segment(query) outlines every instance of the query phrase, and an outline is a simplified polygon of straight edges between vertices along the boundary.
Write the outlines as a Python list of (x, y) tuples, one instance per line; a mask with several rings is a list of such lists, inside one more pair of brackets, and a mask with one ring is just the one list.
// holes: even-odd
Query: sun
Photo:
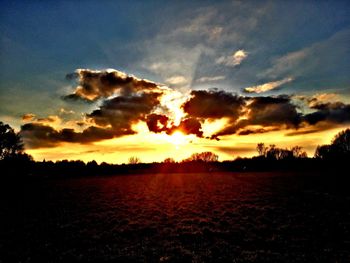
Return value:
[(186, 144), (190, 141), (189, 140), (188, 136), (184, 135), (181, 131), (176, 131), (172, 134), (167, 136), (168, 141), (178, 147), (182, 145)]

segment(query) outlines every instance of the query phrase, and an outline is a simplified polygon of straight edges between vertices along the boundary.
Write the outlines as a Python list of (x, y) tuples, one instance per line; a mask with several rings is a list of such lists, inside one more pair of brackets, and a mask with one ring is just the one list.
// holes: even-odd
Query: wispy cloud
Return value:
[(201, 77), (196, 80), (196, 82), (202, 83), (209, 82), (217, 81), (225, 79), (225, 76), (221, 75), (217, 76), (207, 76)]
[(249, 93), (261, 93), (269, 91), (277, 88), (282, 85), (287, 83), (293, 81), (293, 77), (289, 77), (278, 81), (276, 81), (270, 82), (259, 85), (248, 87), (244, 88), (243, 91)]
[(186, 84), (188, 81), (184, 76), (178, 75), (177, 76), (173, 76), (169, 78), (168, 77), (165, 81), (167, 84), (175, 86), (180, 85)]
[(231, 55), (227, 56), (223, 56), (219, 57), (216, 61), (217, 64), (222, 64), (228, 66), (234, 67), (241, 64), (243, 60), (244, 60), (247, 58), (248, 54), (245, 50), (242, 49), (235, 52)]
[[(264, 77), (277, 78), (284, 77), (290, 75), (297, 77), (301, 76), (301, 79), (313, 80), (315, 86), (324, 86), (333, 85), (338, 82), (346, 84), (348, 79), (349, 61), (348, 57), (350, 50), (348, 43), (350, 39), (350, 30), (346, 29), (336, 33), (329, 38), (298, 50), (286, 54), (277, 58), (272, 61), (272, 66), (259, 75)], [(319, 84), (317, 80), (323, 80)], [(329, 84), (331, 78), (333, 83)]]

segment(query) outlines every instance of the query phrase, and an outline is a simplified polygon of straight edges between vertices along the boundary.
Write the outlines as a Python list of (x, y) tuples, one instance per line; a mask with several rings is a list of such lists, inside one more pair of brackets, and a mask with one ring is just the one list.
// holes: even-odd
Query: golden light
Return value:
[(166, 92), (165, 93), (161, 99), (161, 105), (165, 106), (169, 111), (168, 113), (168, 117), (173, 121), (175, 125), (179, 125), (180, 121), (184, 118), (185, 114), (182, 108), (181, 107), (182, 104), (186, 101), (187, 97), (186, 95), (178, 91), (171, 90)]
[(180, 131), (177, 131), (170, 135), (168, 135), (168, 141), (176, 146), (178, 146), (186, 144), (189, 142), (187, 136), (185, 135)]

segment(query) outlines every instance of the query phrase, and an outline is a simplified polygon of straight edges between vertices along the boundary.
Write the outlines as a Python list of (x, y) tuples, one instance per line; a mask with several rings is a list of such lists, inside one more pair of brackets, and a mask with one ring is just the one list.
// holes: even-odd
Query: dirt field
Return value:
[(100, 262), (350, 262), (350, 193), (324, 179), (314, 175), (267, 173), (228, 173), (208, 174), (166, 174), (95, 177), (68, 179), (51, 179), (29, 180), (14, 184), (1, 184), (1, 191), (0, 262), (62, 262), (75, 261), (90, 262), (98, 260)]

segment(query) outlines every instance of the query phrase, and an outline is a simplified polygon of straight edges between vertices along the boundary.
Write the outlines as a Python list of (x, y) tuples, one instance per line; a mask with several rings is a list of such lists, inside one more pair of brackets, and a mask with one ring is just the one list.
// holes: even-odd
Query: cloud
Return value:
[(42, 118), (37, 118), (36, 121), (42, 123), (57, 123), (61, 122), (61, 118), (59, 116), (55, 115), (50, 115), (50, 116)]
[(237, 146), (234, 147), (230, 146), (206, 146), (211, 148), (214, 150), (215, 150), (226, 153), (232, 155), (230, 156), (237, 154), (237, 155), (241, 154), (245, 154), (250, 153), (254, 151), (255, 153), (255, 145), (250, 145), (249, 147), (245, 146), (241, 147)]
[(22, 117), (22, 121), (27, 122), (44, 123), (49, 123), (53, 124), (55, 123), (57, 124), (61, 122), (61, 118), (59, 116), (55, 115), (51, 115), (47, 117), (41, 118), (37, 117), (35, 114), (29, 113), (28, 114), (24, 114)]
[(73, 129), (66, 129), (57, 130), (51, 126), (39, 123), (28, 123), (21, 126), (20, 134), (27, 148), (55, 147), (56, 146), (63, 142), (76, 143), (88, 143), (101, 140), (110, 139), (117, 136), (116, 132), (109, 128), (101, 128), (92, 126), (86, 129), (82, 132), (77, 132)]
[[(297, 106), (293, 104), (290, 96), (264, 97), (255, 97), (239, 96), (235, 94), (217, 90), (200, 90), (191, 92), (191, 98), (182, 105), (183, 110), (188, 116), (197, 118), (203, 122), (207, 119), (215, 120), (216, 119), (227, 118), (227, 123), (220, 130), (212, 135), (212, 139), (216, 139), (220, 136), (235, 134), (243, 135), (249, 133), (260, 133), (285, 128), (297, 128), (302, 120), (301, 115), (297, 110)], [(262, 127), (244, 129), (251, 126), (260, 126)]]
[(311, 129), (307, 129), (297, 130), (290, 132), (289, 132), (284, 135), (288, 136), (291, 136), (304, 135), (313, 133), (318, 132), (323, 130), (318, 128), (317, 128), (313, 128)]
[(88, 101), (95, 101), (101, 98), (107, 98), (117, 93), (124, 95), (126, 95), (140, 91), (147, 92), (151, 92), (157, 90), (159, 90), (161, 85), (145, 79), (140, 79), (132, 75), (127, 75), (126, 73), (113, 69), (101, 70), (79, 69), (74, 73), (66, 75), (68, 79), (77, 78), (78, 85), (73, 93), (63, 97), (68, 100), (73, 100), (82, 99)]
[(239, 117), (245, 103), (245, 101), (243, 97), (230, 93), (224, 91), (214, 90), (193, 90), (191, 93), (191, 98), (182, 105), (184, 112), (193, 117), (199, 118), (203, 118), (214, 119), (226, 117), (234, 118), (235, 119)]
[(168, 117), (164, 115), (156, 114), (151, 114), (147, 116), (146, 123), (150, 132), (159, 133), (164, 132), (168, 134), (171, 134), (179, 130), (185, 134), (187, 135), (192, 134), (196, 135), (198, 137), (202, 137), (203, 135), (202, 126), (199, 120), (195, 118), (186, 118), (182, 120), (181, 121), (179, 125), (176, 125), (172, 122), (171, 124)]
[(199, 120), (195, 118), (185, 118), (187, 119), (183, 119), (177, 127), (175, 127), (175, 130), (180, 130), (185, 134), (193, 134), (197, 136), (198, 137), (203, 137), (203, 133), (201, 124)]
[(309, 52), (310, 52), (308, 48), (305, 48), (305, 49), (289, 53), (274, 60), (273, 62), (273, 66), (269, 69), (264, 72), (264, 76), (265, 75), (272, 77), (278, 77), (283, 74), (290, 72), (295, 68), (299, 66), (307, 57)]
[[(207, 122), (224, 121), (214, 131), (204, 134), (212, 139), (217, 139), (221, 136), (236, 134), (243, 135), (262, 133), (279, 130), (287, 130), (294, 129), (301, 133), (305, 133), (316, 129), (321, 130), (328, 129), (334, 125), (350, 123), (350, 105), (339, 101), (336, 94), (317, 94), (311, 97), (282, 95), (278, 96), (243, 96), (217, 89), (205, 90), (192, 90), (186, 99), (185, 95), (166, 87), (160, 86), (154, 82), (143, 80), (133, 76), (122, 75), (118, 70), (93, 71), (79, 70), (79, 86), (73, 95), (82, 99), (93, 100), (99, 99), (100, 104), (85, 114), (82, 119), (65, 121), (56, 115), (40, 118), (30, 113), (23, 115), (23, 121), (28, 122), (22, 126), (20, 132), (27, 147), (35, 148), (42, 147), (53, 147), (63, 142), (74, 143), (88, 143), (135, 134), (134, 125), (140, 122), (145, 122), (150, 132), (171, 134), (177, 131), (203, 138), (203, 127)], [(292, 80), (288, 78), (280, 81), (268, 83), (270, 88)], [(296, 104), (295, 99), (303, 101), (307, 108), (306, 114), (302, 112), (303, 108)], [(74, 112), (62, 109), (59, 114), (74, 114)], [(180, 93), (181, 100), (177, 101)], [(169, 117), (173, 115), (180, 118)]]
[(146, 119), (146, 123), (149, 130), (150, 131), (155, 133), (159, 133), (165, 131), (165, 132), (168, 131), (168, 127), (167, 129), (169, 119), (167, 116), (159, 114), (149, 114)]
[[(243, 108), (239, 113), (239, 118), (236, 114), (231, 117), (227, 114), (228, 121), (226, 125), (219, 131), (212, 135), (212, 139), (216, 139), (220, 136), (228, 135), (232, 134), (245, 135), (256, 133), (261, 133), (279, 130), (290, 129), (298, 130), (298, 134), (307, 133), (329, 129), (337, 125), (350, 124), (350, 105), (339, 101), (326, 101), (326, 99), (335, 97), (323, 95), (309, 98), (309, 110), (315, 111), (310, 113), (303, 113), (299, 111), (299, 106), (293, 103), (292, 96), (282, 95), (276, 97), (269, 96), (261, 97), (241, 97), (245, 102)], [(223, 101), (220, 107), (229, 107), (229, 105), (223, 106)], [(315, 101), (316, 97), (319, 100)]]
[(306, 102), (307, 103), (309, 108), (314, 109), (312, 108), (317, 108), (317, 105), (326, 103), (335, 102), (339, 100), (339, 95), (338, 95), (334, 93), (322, 93), (320, 94), (316, 94), (310, 97), (311, 96), (295, 96), (296, 98)]
[(64, 129), (56, 129), (48, 124), (56, 120), (50, 117), (36, 120), (34, 122), (23, 125), (20, 132), (27, 147), (31, 148), (48, 147), (52, 147), (57, 145), (62, 142), (77, 143), (89, 143), (127, 135), (131, 135), (136, 133), (131, 126), (139, 121), (144, 121), (146, 117), (153, 109), (159, 105), (159, 99), (162, 93), (158, 92), (152, 93), (145, 93), (126, 96), (120, 96), (113, 98), (104, 100), (101, 106), (97, 109), (86, 115), (87, 122), (93, 125), (79, 132), (74, 129), (62, 128)]
[[(30, 147), (49, 147), (54, 146), (62, 142), (81, 143), (88, 143), (137, 133), (131, 127), (138, 122), (146, 120), (146, 116), (152, 113), (158, 107), (160, 107), (160, 100), (165, 91), (169, 92), (169, 89), (161, 88), (155, 83), (130, 76), (115, 70), (96, 71), (86, 70), (78, 70), (76, 74), (79, 74), (79, 82), (80, 84), (73, 95), (83, 99), (90, 100), (102, 99), (101, 105), (91, 112), (85, 115), (83, 120), (70, 121), (81, 127), (90, 125), (80, 132), (72, 128), (66, 128), (60, 129), (51, 126), (61, 120), (58, 116), (49, 116), (46, 118), (37, 118), (34, 116), (26, 115), (26, 120), (31, 116), (30, 122), (22, 126), (21, 133), (27, 146)], [(118, 91), (117, 97), (109, 97), (117, 91)], [(70, 123), (66, 122), (60, 126), (66, 126)], [(66, 109), (62, 113), (67, 114)]]
[(297, 112), (297, 106), (293, 104), (290, 97), (286, 95), (281, 95), (276, 97), (258, 97), (250, 98), (251, 102), (248, 107), (248, 116), (249, 124), (258, 125), (267, 125), (265, 126), (274, 125), (285, 125), (289, 127), (297, 127), (301, 120), (301, 114)]
[(348, 75), (350, 63), (348, 58), (350, 53), (350, 47), (348, 44), (350, 40), (350, 29), (346, 29), (337, 32), (328, 38), (310, 45), (301, 49), (287, 53), (272, 60), (272, 66), (259, 75), (264, 77), (277, 78), (292, 76), (296, 77), (296, 84), (299, 89), (309, 89), (311, 85), (313, 89), (347, 88), (350, 79)]
[(36, 115), (31, 113), (26, 113), (28, 114), (24, 114), (22, 117), (22, 120), (25, 122), (31, 121), (35, 119), (36, 117)]
[(107, 127), (111, 127), (113, 130), (118, 131), (118, 134), (129, 134), (133, 133), (131, 126), (139, 121), (145, 121), (147, 115), (151, 113), (159, 104), (162, 93), (158, 92), (152, 93), (143, 93), (139, 95), (125, 96), (120, 96), (110, 99), (106, 99), (100, 107), (91, 113), (87, 115), (88, 119), (98, 126)]
[(216, 64), (222, 64), (228, 66), (234, 67), (241, 64), (243, 60), (245, 60), (246, 59), (248, 55), (246, 51), (242, 49), (235, 52), (233, 54), (229, 56), (223, 56), (219, 57), (216, 61)]
[(276, 131), (280, 129), (278, 128), (274, 127), (276, 128), (264, 128), (248, 129), (243, 129), (241, 130), (236, 134), (241, 135), (246, 135), (255, 134), (264, 133), (274, 131)]
[(345, 104), (341, 102), (329, 102), (325, 103), (318, 103), (314, 105), (313, 105), (312, 109), (316, 109), (317, 111), (305, 115), (304, 117), (304, 121), (311, 125), (314, 125), (320, 122), (327, 122), (331, 124), (339, 124), (350, 123), (350, 104)]
[(60, 108), (59, 113), (61, 115), (66, 116), (71, 115), (75, 113), (73, 110), (68, 110), (64, 108)]
[(177, 76), (173, 76), (169, 78), (166, 79), (165, 82), (170, 85), (176, 86), (177, 85), (182, 85), (188, 82), (188, 81), (184, 76), (178, 75)]
[(196, 80), (196, 82), (200, 83), (211, 82), (225, 79), (225, 76), (221, 75), (217, 76), (207, 76), (201, 77)]
[(313, 126), (317, 126), (317, 129), (323, 130), (338, 124), (343, 124), (350, 123), (350, 104), (346, 104), (340, 101), (339, 100), (339, 95), (332, 93), (321, 93), (310, 96), (295, 96), (295, 98), (300, 100), (306, 103), (308, 110), (309, 114), (304, 114), (303, 121), (308, 124)]
[(244, 88), (243, 91), (247, 93), (261, 93), (269, 91), (275, 89), (284, 84), (292, 81), (294, 79), (290, 77), (277, 81), (269, 82), (261, 85), (253, 86)]
[[(235, 115), (234, 118), (230, 118), (226, 126), (212, 136), (212, 138), (216, 138), (219, 136), (234, 134), (242, 132), (241, 136), (248, 133), (252, 133), (255, 131), (259, 133), (286, 128), (298, 128), (301, 121), (301, 114), (297, 112), (297, 106), (293, 104), (289, 96), (283, 96), (271, 97), (243, 97), (242, 99), (246, 102), (244, 108), (241, 112), (240, 118), (238, 120)], [(260, 126), (260, 128), (249, 129), (244, 131), (241, 130), (251, 126)]]

